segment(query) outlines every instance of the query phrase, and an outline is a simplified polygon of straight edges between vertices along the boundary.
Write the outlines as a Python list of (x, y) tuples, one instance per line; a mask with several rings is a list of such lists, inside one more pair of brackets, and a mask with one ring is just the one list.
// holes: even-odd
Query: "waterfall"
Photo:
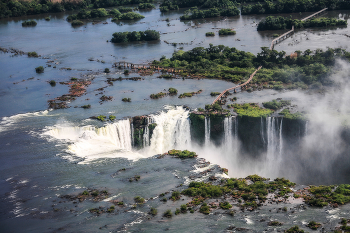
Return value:
[(226, 117), (224, 120), (224, 128), (225, 142), (225, 146), (226, 148), (230, 148), (232, 146), (233, 140), (233, 136), (232, 117)]
[(263, 141), (263, 144), (266, 145), (266, 141), (265, 139), (266, 137), (264, 123), (263, 119), (261, 116), (260, 129), (260, 134)]
[(134, 127), (132, 122), (130, 128), (131, 126), (131, 142), (133, 148), (134, 146)]
[(274, 176), (278, 174), (278, 166), (281, 161), (282, 157), (283, 142), (282, 133), (282, 124), (283, 120), (281, 117), (281, 121), (279, 125), (278, 119), (274, 117), (268, 117), (266, 118), (267, 140), (267, 164), (269, 171), (270, 169), (271, 176)]
[(210, 119), (211, 118), (207, 117), (205, 119), (205, 145), (209, 145), (210, 141)]
[(239, 118), (235, 117), (234, 135), (235, 139), (238, 139), (238, 119)]
[(147, 124), (144, 129), (143, 138), (143, 146), (144, 148), (149, 146), (149, 129), (148, 124)]
[(108, 155), (112, 156), (117, 151), (131, 151), (132, 147), (131, 138), (132, 140), (132, 133), (129, 119), (121, 120), (111, 124), (107, 124), (103, 127), (97, 128), (93, 126), (89, 126), (77, 127), (64, 125), (64, 126), (59, 125), (48, 129), (44, 134), (65, 142), (69, 142), (67, 153), (68, 152), (77, 156), (89, 159), (89, 158), (94, 157), (94, 158), (105, 157)]
[(152, 121), (157, 124), (153, 132), (150, 145), (151, 152), (156, 153), (163, 153), (171, 149), (189, 149), (191, 143), (190, 126), (189, 115), (189, 111), (180, 106), (176, 107), (168, 107), (169, 110), (167, 112), (163, 111), (159, 114), (155, 115), (151, 115)]

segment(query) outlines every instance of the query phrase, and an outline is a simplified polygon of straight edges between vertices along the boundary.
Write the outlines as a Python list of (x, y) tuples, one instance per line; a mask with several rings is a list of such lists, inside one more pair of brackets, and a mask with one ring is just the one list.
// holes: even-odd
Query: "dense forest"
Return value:
[(0, 18), (13, 17), (36, 14), (52, 12), (62, 12), (68, 10), (89, 9), (93, 9), (124, 5), (128, 4), (132, 4), (147, 3), (153, 2), (153, 0), (88, 0), (66, 1), (64, 0), (60, 3), (53, 3), (48, 0), (42, 0), (22, 1), (4, 0), (0, 0)]
[(186, 11), (184, 15), (179, 18), (182, 20), (196, 19), (207, 18), (223, 16), (235, 16), (240, 14), (240, 12), (238, 8), (234, 6), (226, 8), (216, 8), (216, 7), (204, 10), (200, 10), (196, 7), (192, 7), (190, 10)]
[(343, 49), (329, 49), (325, 51), (318, 49), (314, 51), (309, 50), (303, 51), (296, 51), (294, 56), (287, 56), (284, 51), (271, 50), (266, 47), (262, 47), (262, 51), (256, 55), (249, 52), (242, 51), (222, 45), (214, 46), (210, 44), (209, 48), (198, 47), (186, 52), (181, 50), (174, 53), (170, 59), (163, 57), (158, 61), (153, 61), (154, 65), (162, 67), (169, 67), (179, 69), (181, 75), (195, 77), (223, 79), (237, 83), (245, 81), (248, 77), (258, 66), (262, 65), (263, 67), (254, 77), (251, 83), (258, 84), (265, 88), (272, 88), (276, 89), (289, 88), (307, 88), (313, 86), (330, 85), (327, 74), (335, 64), (336, 58), (350, 60), (350, 53)]
[(243, 14), (267, 14), (288, 13), (299, 12), (318, 11), (324, 8), (328, 8), (330, 10), (343, 9), (341, 10), (350, 9), (350, 0), (287, 0), (269, 1), (267, 0), (262, 3), (250, 4), (246, 5), (242, 5), (241, 12)]
[(257, 29), (258, 31), (267, 30), (273, 30), (290, 29), (294, 25), (295, 29), (302, 28), (317, 27), (338, 26), (346, 26), (348, 21), (344, 20), (337, 19), (331, 18), (314, 18), (304, 21), (302, 21), (298, 19), (293, 19), (289, 17), (285, 17), (279, 16), (276, 17), (272, 16), (268, 16), (263, 20), (259, 22)]

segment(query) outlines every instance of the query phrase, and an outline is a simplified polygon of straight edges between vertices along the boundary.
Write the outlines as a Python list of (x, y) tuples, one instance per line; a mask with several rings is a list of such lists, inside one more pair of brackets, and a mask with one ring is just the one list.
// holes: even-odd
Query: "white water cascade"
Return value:
[(190, 124), (189, 115), (189, 111), (180, 106), (176, 107), (169, 107), (167, 112), (162, 111), (159, 115), (151, 115), (152, 121), (157, 124), (153, 132), (150, 145), (150, 153), (162, 153), (166, 152), (171, 149), (188, 149), (191, 145)]
[(224, 127), (225, 143), (225, 147), (228, 149), (232, 147), (234, 138), (233, 137), (233, 126), (232, 122), (233, 118), (230, 116), (231, 117), (226, 117), (224, 120)]
[(150, 139), (149, 130), (148, 126), (151, 120), (151, 118), (147, 118), (147, 125), (144, 129), (143, 136), (143, 146), (144, 148), (149, 146), (150, 142)]
[(211, 118), (207, 117), (205, 119), (205, 145), (209, 145), (210, 141), (210, 119)]
[(282, 134), (282, 128), (283, 118), (280, 118), (280, 125), (278, 121), (275, 117), (268, 117), (266, 118), (267, 132), (267, 161), (266, 161), (271, 173), (275, 175), (279, 174), (278, 173), (278, 166), (282, 160), (283, 139)]
[(132, 133), (129, 119), (121, 120), (111, 124), (107, 124), (103, 127), (97, 128), (93, 126), (81, 126), (83, 127), (64, 125), (58, 125), (54, 127), (50, 127), (43, 135), (48, 135), (65, 143), (69, 143), (67, 151), (69, 153), (87, 160), (92, 160), (100, 158), (113, 157), (125, 157), (131, 159), (137, 159), (145, 156), (141, 156), (140, 154), (131, 152), (132, 148), (131, 137), (132, 139)]

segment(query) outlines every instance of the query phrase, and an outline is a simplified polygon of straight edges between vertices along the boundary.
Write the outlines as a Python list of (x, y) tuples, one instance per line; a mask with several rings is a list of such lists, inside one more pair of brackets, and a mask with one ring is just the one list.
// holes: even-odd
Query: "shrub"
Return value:
[(115, 206), (113, 205), (106, 211), (109, 213), (114, 212), (115, 208)]
[(109, 120), (112, 121), (116, 119), (116, 116), (113, 115), (109, 115)]
[(314, 230), (317, 230), (320, 226), (321, 228), (321, 224), (314, 221), (312, 221), (308, 223), (307, 226), (308, 227)]
[(124, 13), (119, 16), (119, 19), (126, 20), (130, 20), (143, 19), (144, 17), (144, 16), (138, 13), (132, 12), (126, 12), (128, 13)]
[(212, 96), (216, 96), (222, 94), (219, 92), (211, 92), (210, 96), (211, 95)]
[(180, 213), (180, 209), (176, 208), (175, 215), (181, 214)]
[(149, 213), (154, 216), (157, 215), (157, 209), (153, 207), (151, 208)]
[(106, 120), (106, 116), (102, 115), (100, 115), (95, 118), (101, 121), (105, 121)]
[(231, 29), (220, 29), (219, 31), (219, 35), (235, 35), (236, 33), (237, 32)]
[(29, 20), (31, 21), (26, 21), (22, 22), (22, 26), (24, 27), (31, 26), (36, 26), (37, 24), (37, 22), (33, 20)]
[(169, 88), (168, 90), (170, 95), (176, 95), (178, 92), (178, 90), (174, 88)]
[(206, 32), (206, 34), (204, 34), (208, 37), (211, 36), (215, 36), (215, 33), (213, 32)]
[(89, 195), (89, 193), (86, 189), (82, 194), (83, 195)]
[(91, 105), (89, 104), (87, 105), (80, 106), (82, 107), (80, 108), (89, 109), (91, 108)]
[(37, 67), (35, 69), (37, 74), (38, 73), (43, 73), (44, 71), (44, 67), (42, 66)]
[(145, 202), (145, 199), (139, 196), (135, 196), (137, 197), (134, 197), (134, 201), (137, 203), (141, 204)]
[(164, 217), (171, 218), (172, 217), (172, 213), (170, 209), (166, 210), (163, 214)]
[(56, 81), (55, 80), (51, 80), (50, 82), (49, 80), (49, 84), (54, 87), (55, 85), (56, 87)]
[(178, 200), (179, 199), (180, 199), (181, 194), (179, 193), (181, 192), (175, 191), (172, 193), (171, 199), (174, 201)]
[(73, 27), (78, 26), (80, 26), (84, 24), (84, 22), (80, 20), (73, 20), (71, 23), (71, 24)]
[(226, 202), (222, 202), (218, 205), (223, 209), (228, 209), (232, 208), (232, 206), (229, 202), (225, 201)]
[(209, 205), (208, 207), (206, 203), (203, 203), (202, 206), (201, 206), (199, 211), (204, 214), (209, 214), (210, 212), (210, 210)]
[(49, 17), (45, 17), (46, 22), (47, 21), (50, 21), (52, 19)]
[(105, 68), (104, 71), (106, 73), (110, 73), (110, 72), (109, 68)]
[(129, 70), (124, 70), (124, 75), (128, 75), (129, 74)]
[(33, 52), (28, 52), (28, 57), (39, 57), (39, 56), (35, 51)]
[(125, 102), (131, 102), (131, 98), (123, 98), (122, 101)]

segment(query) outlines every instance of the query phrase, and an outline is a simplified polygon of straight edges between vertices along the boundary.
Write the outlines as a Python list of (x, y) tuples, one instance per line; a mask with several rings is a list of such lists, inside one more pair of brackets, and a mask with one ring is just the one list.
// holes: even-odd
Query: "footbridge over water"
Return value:
[[(246, 85), (251, 81), (254, 76), (262, 67), (263, 66), (259, 66), (250, 76), (248, 80), (242, 84), (239, 85), (225, 90), (213, 101), (213, 104), (219, 100), (220, 100), (223, 95), (227, 92), (231, 90), (235, 90), (238, 88), (240, 88)], [(289, 31), (283, 34), (271, 42), (270, 50), (272, 50), (274, 49), (274, 45), (284, 40), (290, 36), (291, 36), (292, 33), (294, 33), (294, 26), (291, 27), (293, 28)], [(310, 19), (310, 18), (318, 16), (327, 10), (329, 8), (325, 8), (307, 17), (302, 19), (301, 21), (304, 21)]]

